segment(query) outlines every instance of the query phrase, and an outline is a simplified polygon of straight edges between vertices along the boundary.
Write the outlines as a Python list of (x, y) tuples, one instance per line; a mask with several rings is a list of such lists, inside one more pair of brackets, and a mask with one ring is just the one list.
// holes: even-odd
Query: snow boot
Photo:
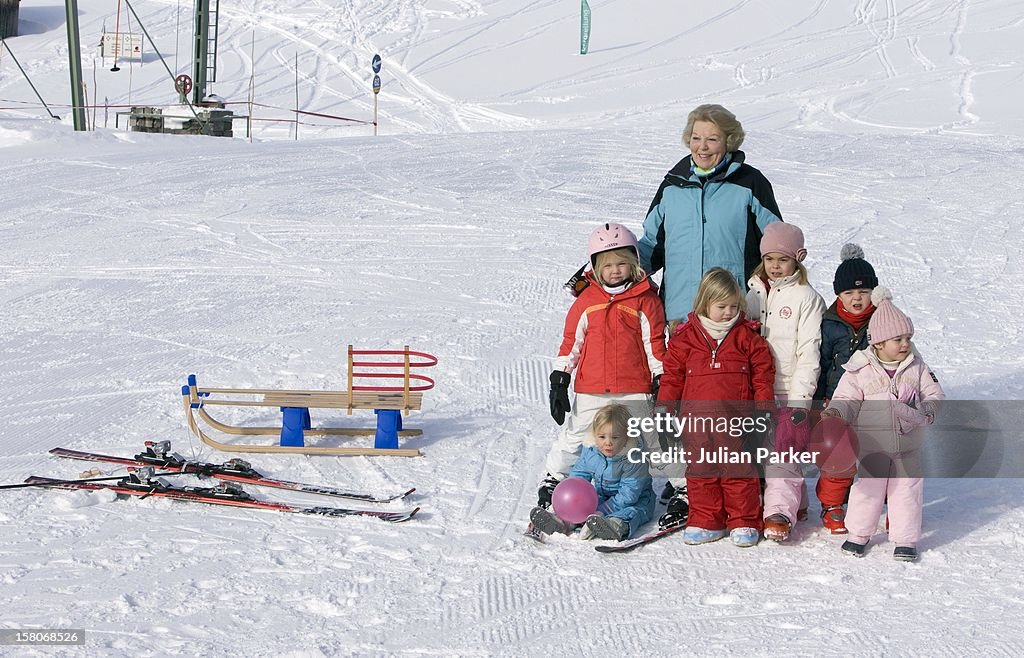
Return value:
[(689, 511), (688, 495), (685, 486), (675, 488), (669, 501), (665, 512), (659, 519), (658, 524), (660, 529), (685, 525), (688, 519)]
[(586, 524), (593, 538), (621, 541), (629, 537), (629, 524), (623, 519), (603, 516), (599, 514), (594, 514), (587, 517)]
[(538, 498), (537, 507), (544, 509), (548, 509), (551, 504), (551, 498), (555, 488), (561, 480), (558, 476), (547, 473), (538, 490)]
[(823, 527), (828, 530), (832, 534), (847, 534), (848, 530), (845, 526), (845, 509), (840, 505), (833, 505), (822, 508), (821, 516)]
[(865, 555), (867, 544), (859, 544), (849, 540), (847, 540), (841, 545), (841, 550), (848, 554), (858, 557), (862, 557)]
[(693, 526), (684, 528), (684, 543), (688, 545), (697, 545), (717, 541), (725, 537), (729, 533), (725, 530), (710, 530)]
[(530, 520), (536, 529), (546, 534), (550, 534), (559, 533), (569, 535), (574, 531), (574, 526), (564, 521), (551, 512), (540, 507), (534, 507), (530, 515)]
[(894, 549), (893, 558), (899, 561), (916, 562), (919, 556), (916, 547), (910, 546), (898, 546)]
[(750, 527), (740, 527), (731, 530), (730, 535), (732, 542), (738, 547), (753, 547), (759, 542), (761, 533), (756, 528)]
[(766, 539), (778, 542), (784, 542), (789, 538), (792, 525), (789, 519), (784, 514), (779, 513), (771, 515), (764, 520), (764, 535)]

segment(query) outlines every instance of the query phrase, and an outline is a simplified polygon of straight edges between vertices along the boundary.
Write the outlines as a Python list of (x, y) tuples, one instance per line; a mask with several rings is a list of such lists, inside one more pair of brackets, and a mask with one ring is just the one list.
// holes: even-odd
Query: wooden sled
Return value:
[[(334, 455), (420, 456), (419, 449), (403, 449), (398, 447), (398, 437), (422, 436), (422, 430), (402, 428), (402, 415), (421, 408), (423, 391), (433, 388), (434, 382), (430, 377), (410, 372), (414, 368), (432, 367), (438, 362), (435, 356), (410, 350), (407, 345), (403, 350), (355, 350), (348, 345), (348, 389), (343, 391), (213, 388), (199, 387), (196, 375), (189, 375), (187, 385), (182, 387), (183, 402), (189, 429), (206, 444), (221, 451)], [(283, 415), (281, 427), (249, 427), (228, 424), (215, 419), (206, 408), (211, 406), (254, 407), (279, 407)], [(378, 422), (374, 428), (360, 428), (312, 427), (309, 412), (310, 408), (345, 409), (348, 416), (355, 410), (374, 410)], [(224, 443), (213, 438), (200, 427), (196, 417), (219, 432), (235, 435), (280, 435), (280, 445), (264, 445)], [(305, 446), (305, 436), (364, 436), (375, 435), (374, 448), (319, 446)], [(378, 386), (356, 385), (355, 379), (401, 378), (403, 386)], [(402, 356), (401, 360), (385, 361), (355, 361), (354, 356)], [(389, 369), (393, 372), (355, 372), (360, 367)]]

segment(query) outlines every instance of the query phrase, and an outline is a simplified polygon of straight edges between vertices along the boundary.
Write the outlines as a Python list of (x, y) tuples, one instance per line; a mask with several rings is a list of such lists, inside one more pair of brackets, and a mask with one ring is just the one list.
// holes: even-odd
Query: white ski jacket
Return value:
[(826, 307), (822, 297), (809, 285), (799, 284), (799, 272), (772, 283), (770, 290), (766, 288), (764, 281), (757, 277), (751, 277), (748, 282), (749, 291), (746, 297), (748, 318), (761, 321), (761, 334), (768, 342), (775, 360), (776, 374), (774, 388), (776, 399), (785, 400), (788, 406), (809, 408), (817, 385), (820, 368), (821, 323)]

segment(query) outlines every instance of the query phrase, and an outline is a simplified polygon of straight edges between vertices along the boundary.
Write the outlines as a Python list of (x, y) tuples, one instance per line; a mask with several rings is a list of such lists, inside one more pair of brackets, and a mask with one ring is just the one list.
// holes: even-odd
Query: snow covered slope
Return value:
[[(1019, 2), (988, 2), (734, 3), (706, 6), (644, 0), (595, 2), (591, 54), (578, 56), (578, 4), (543, 2), (224, 0), (219, 95), (244, 99), (255, 30), (257, 100), (287, 109), (294, 101), (293, 53), (299, 51), (304, 110), (369, 118), (369, 56), (379, 51), (385, 59), (381, 138), (366, 128), (300, 128), (300, 142), (272, 123), (257, 130), (257, 142), (102, 131), (77, 135), (32, 107), (0, 112), (0, 482), (17, 482), (31, 474), (70, 477), (87, 467), (46, 455), (55, 446), (130, 455), (146, 440), (169, 439), (187, 456), (222, 461), (185, 430), (178, 388), (193, 371), (212, 386), (334, 389), (343, 384), (345, 346), (417, 348), (439, 355), (438, 385), (406, 422), (423, 430), (421, 459), (251, 456), (255, 467), (276, 477), (383, 491), (415, 485), (421, 516), (398, 527), (370, 519), (322, 519), (34, 490), (0, 492), (0, 627), (85, 628), (88, 644), (71, 655), (257, 655), (820, 654), (893, 655), (1024, 650), (1024, 596), (1017, 566), (1024, 558), (1024, 485), (1018, 480), (938, 480), (927, 483), (922, 561), (896, 564), (883, 544), (855, 562), (813, 523), (799, 524), (794, 545), (687, 547), (674, 537), (629, 555), (603, 556), (588, 543), (555, 539), (544, 547), (520, 537), (555, 426), (546, 413), (546, 379), (569, 301), (559, 286), (585, 257), (585, 238), (596, 223), (613, 219), (637, 228), (664, 171), (681, 155), (679, 137), (686, 112), (699, 102), (723, 102), (744, 120), (749, 160), (771, 178), (783, 215), (806, 230), (812, 283), (827, 297), (841, 244), (856, 240), (918, 328), (917, 343), (954, 399), (1024, 399), (1020, 236), (1024, 133), (1019, 117)], [(66, 49), (60, 10), (40, 0), (23, 1), (23, 33), (9, 43), (49, 103), (66, 102)], [(170, 102), (169, 82), (157, 61), (113, 74), (99, 66), (96, 85), (114, 103), (138, 103)], [(136, 8), (166, 55), (174, 56), (177, 2), (138, 2)], [(113, 25), (114, 3), (81, 0), (83, 44)], [(0, 59), (0, 107), (34, 98), (5, 53)], [(329, 505), (327, 500), (253, 489), (257, 494)], [(341, 424), (355, 420), (321, 412), (314, 420)]]

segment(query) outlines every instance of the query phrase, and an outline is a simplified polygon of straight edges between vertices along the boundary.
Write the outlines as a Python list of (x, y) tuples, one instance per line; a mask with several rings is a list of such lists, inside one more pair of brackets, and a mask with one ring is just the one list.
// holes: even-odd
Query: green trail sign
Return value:
[(591, 9), (587, 0), (581, 0), (581, 25), (580, 48), (580, 54), (584, 55), (588, 53), (591, 27)]

